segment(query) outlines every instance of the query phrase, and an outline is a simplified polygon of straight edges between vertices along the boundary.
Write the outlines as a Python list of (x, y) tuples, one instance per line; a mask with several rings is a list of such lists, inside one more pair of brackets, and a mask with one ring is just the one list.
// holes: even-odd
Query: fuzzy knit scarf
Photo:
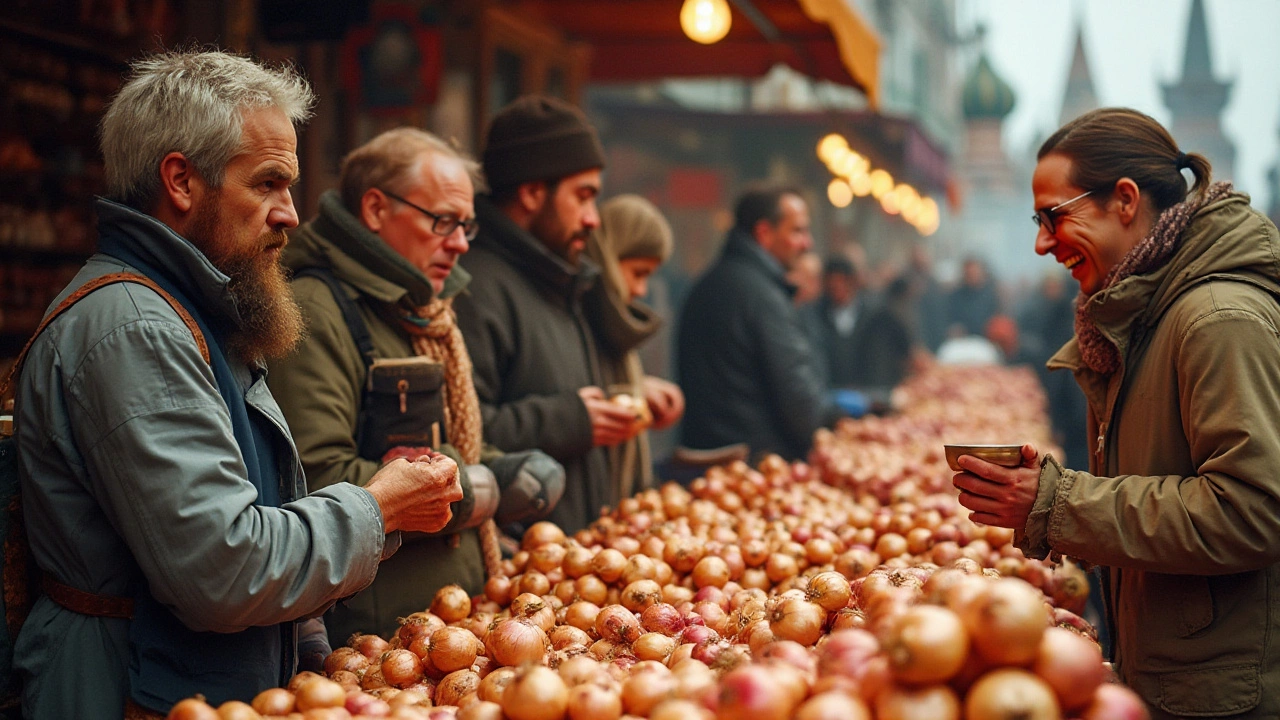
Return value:
[[(465, 465), (473, 465), (480, 462), (483, 438), (481, 412), (473, 380), (473, 366), (457, 324), (451, 298), (435, 298), (426, 305), (418, 308), (402, 324), (410, 335), (415, 353), (442, 364), (444, 368), (444, 425), (448, 439), (458, 451)], [(478, 530), (487, 574), (493, 576), (500, 574), (501, 555), (498, 533), (494, 520), (485, 520)]]
[[(1160, 215), (1149, 234), (1126, 254), (1119, 263), (1108, 275), (1100, 292), (1107, 290), (1128, 277), (1149, 272), (1168, 262), (1180, 247), (1183, 234), (1193, 218), (1202, 208), (1225, 197), (1234, 191), (1230, 182), (1213, 183), (1200, 197), (1170, 207)], [(1117, 347), (1098, 329), (1090, 312), (1088, 298), (1082, 293), (1076, 306), (1075, 331), (1082, 358), (1088, 367), (1099, 374), (1110, 375), (1119, 368), (1119, 353)]]

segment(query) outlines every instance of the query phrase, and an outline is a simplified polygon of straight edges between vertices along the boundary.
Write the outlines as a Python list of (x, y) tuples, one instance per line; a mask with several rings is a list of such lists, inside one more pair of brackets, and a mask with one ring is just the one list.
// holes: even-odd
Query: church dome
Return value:
[(984, 52), (965, 82), (963, 89), (963, 108), (966, 118), (970, 120), (989, 119), (1002, 119), (1012, 111), (1015, 103), (1015, 96), (1011, 87), (995, 73)]

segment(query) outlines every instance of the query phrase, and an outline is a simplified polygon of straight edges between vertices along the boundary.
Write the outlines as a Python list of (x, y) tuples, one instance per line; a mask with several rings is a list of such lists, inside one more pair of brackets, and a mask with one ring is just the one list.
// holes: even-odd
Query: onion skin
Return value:
[(299, 689), (296, 695), (296, 710), (303, 712), (318, 708), (327, 708), (344, 707), (346, 699), (346, 691), (339, 684), (325, 678), (318, 678), (304, 683)]
[(835, 691), (814, 695), (803, 703), (798, 709), (795, 715), (795, 720), (871, 720), (870, 710), (865, 703), (858, 699), (841, 692)]
[(935, 685), (917, 689), (891, 686), (880, 692), (875, 698), (874, 707), (876, 720), (959, 720), (961, 716), (961, 705), (954, 692), (945, 686)]
[(944, 683), (959, 672), (969, 652), (969, 636), (958, 616), (948, 609), (935, 606), (923, 605), (911, 608), (899, 618), (884, 643), (884, 650), (894, 674), (899, 681), (914, 684)]
[(201, 699), (195, 698), (188, 698), (179, 702), (172, 707), (166, 720), (220, 720), (219, 713)]
[(1129, 688), (1114, 683), (1105, 683), (1098, 688), (1092, 701), (1080, 715), (1081, 720), (1150, 720), (1150, 715), (1141, 698)]
[(256, 696), (252, 703), (253, 709), (263, 715), (286, 715), (294, 711), (295, 703), (294, 694), (280, 687), (263, 691)]
[(990, 672), (983, 676), (973, 685), (965, 699), (965, 720), (1061, 720), (1062, 716), (1052, 689), (1043, 679), (1027, 671), (1013, 668), (1002, 668)]
[(573, 687), (569, 691), (567, 706), (567, 717), (571, 720), (617, 720), (621, 717), (623, 709), (622, 700), (618, 693), (594, 684), (584, 684)]
[(1036, 675), (1045, 680), (1053, 690), (1062, 709), (1068, 711), (1075, 711), (1083, 708), (1091, 702), (1098, 688), (1107, 680), (1108, 672), (1097, 644), (1069, 630), (1055, 627), (1046, 630), (1036, 659), (1032, 668)]
[(485, 644), (489, 656), (501, 665), (518, 666), (528, 662), (541, 663), (549, 645), (549, 640), (540, 627), (518, 619), (508, 619), (499, 622), (492, 628), (486, 637)]
[(509, 720), (563, 720), (567, 710), (569, 692), (564, 682), (556, 672), (541, 666), (529, 666), (519, 672), (513, 681), (504, 691), (502, 703), (503, 711)]
[(1024, 582), (1013, 579), (1002, 579), (989, 584), (985, 591), (960, 613), (976, 650), (993, 665), (1027, 666), (1036, 658), (1044, 632), (1051, 624), (1051, 617), (1039, 592)]
[(790, 716), (795, 704), (791, 695), (770, 673), (768, 669), (754, 664), (732, 670), (722, 678), (719, 699), (718, 720), (784, 720)]

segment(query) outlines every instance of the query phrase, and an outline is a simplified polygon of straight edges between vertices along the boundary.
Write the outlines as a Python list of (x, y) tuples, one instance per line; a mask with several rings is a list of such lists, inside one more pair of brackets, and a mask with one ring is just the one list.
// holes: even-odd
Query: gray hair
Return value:
[(344, 207), (355, 216), (360, 217), (362, 199), (370, 188), (378, 188), (401, 194), (406, 193), (413, 174), (429, 157), (440, 156), (459, 160), (472, 181), (475, 191), (482, 192), (485, 186), (480, 164), (450, 143), (431, 133), (412, 127), (398, 127), (382, 133), (350, 152), (342, 161), (339, 185)]
[(226, 166), (242, 146), (243, 112), (266, 107), (279, 108), (295, 125), (309, 118), (315, 97), (307, 82), (291, 66), (267, 67), (241, 56), (215, 51), (180, 51), (152, 55), (131, 64), (133, 74), (112, 102), (101, 123), (101, 143), (105, 164), (107, 197), (140, 210), (149, 211), (160, 196), (159, 166), (166, 154), (180, 152), (211, 187), (221, 187)]

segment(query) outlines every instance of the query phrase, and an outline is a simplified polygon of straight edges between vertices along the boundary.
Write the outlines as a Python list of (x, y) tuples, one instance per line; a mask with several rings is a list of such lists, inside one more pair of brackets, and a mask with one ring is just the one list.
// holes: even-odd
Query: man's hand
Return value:
[(399, 530), (422, 532), (436, 532), (443, 528), (453, 516), (450, 504), (463, 499), (463, 492), (459, 485), (457, 464), (447, 456), (430, 450), (411, 461), (402, 458), (394, 459), (378, 471), (365, 487), (373, 496), (383, 514), (385, 532), (390, 533)]
[(592, 425), (592, 438), (594, 447), (616, 445), (629, 439), (635, 435), (635, 412), (609, 400), (601, 388), (593, 386), (578, 389), (578, 394), (587, 409)]
[(685, 409), (685, 399), (681, 388), (676, 384), (654, 376), (645, 376), (643, 380), (643, 388), (646, 401), (653, 419), (653, 428), (657, 430), (663, 430), (675, 424), (682, 416)]
[(954, 475), (953, 484), (961, 491), (959, 501), (961, 505), (971, 510), (970, 519), (976, 523), (1008, 528), (1020, 531), (1024, 529), (1038, 492), (1040, 455), (1032, 444), (1025, 444), (1021, 449), (1023, 461), (1021, 467), (1011, 468), (993, 464), (968, 455), (959, 457), (958, 464), (965, 470)]

